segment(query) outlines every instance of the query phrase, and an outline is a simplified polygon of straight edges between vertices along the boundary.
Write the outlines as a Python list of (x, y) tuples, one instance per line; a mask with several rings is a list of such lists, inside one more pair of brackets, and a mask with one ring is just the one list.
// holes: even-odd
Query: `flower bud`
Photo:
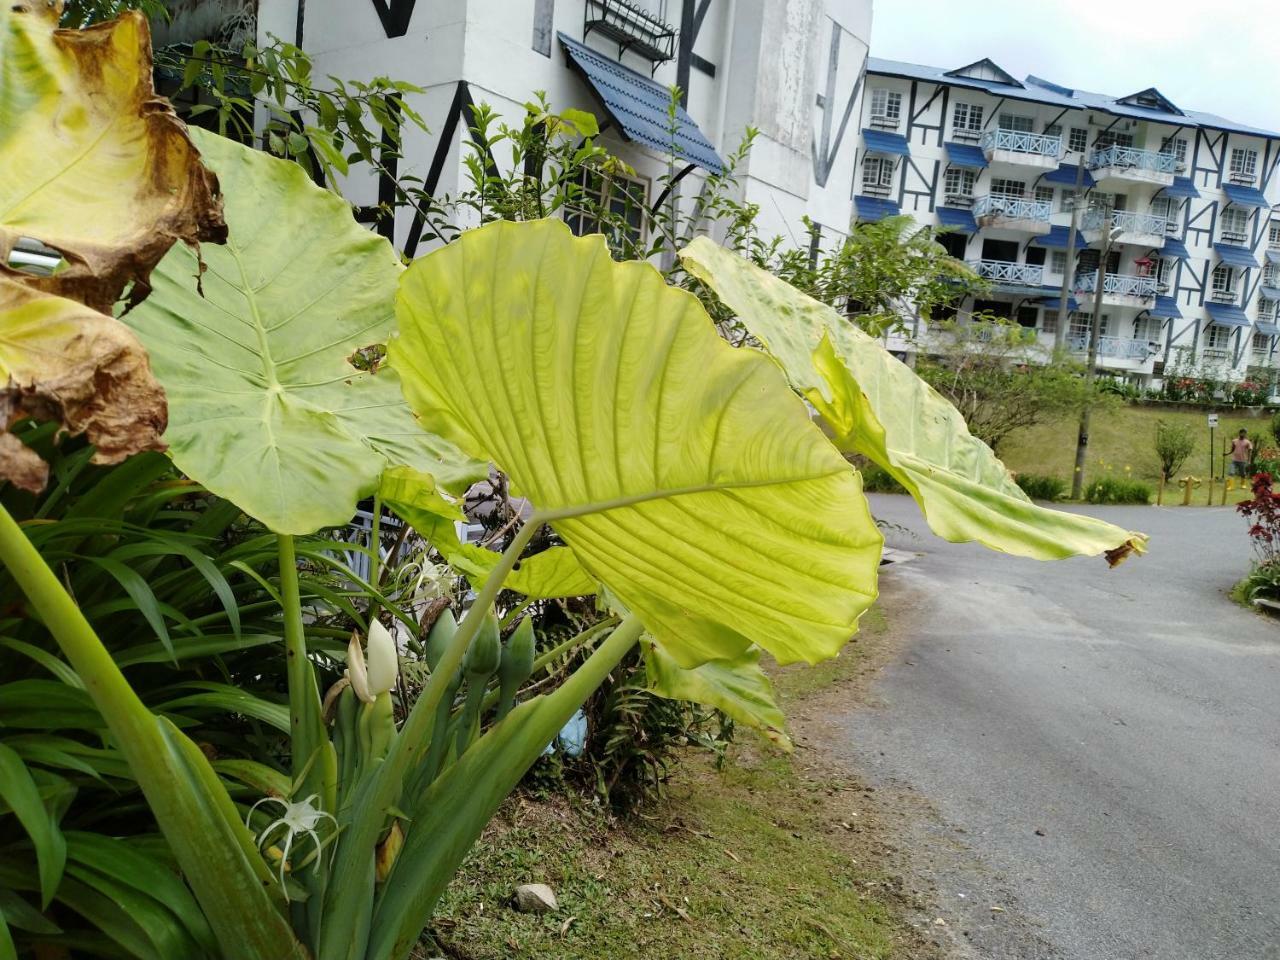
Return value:
[(393, 689), (398, 675), (398, 656), (395, 642), (389, 631), (375, 619), (370, 622), (367, 647), (368, 658), (367, 675), (368, 691), (374, 698)]
[(373, 703), (376, 698), (371, 693), (366, 668), (365, 658), (361, 646), (358, 632), (353, 631), (348, 647), (346, 675), (356, 696), (364, 703)]

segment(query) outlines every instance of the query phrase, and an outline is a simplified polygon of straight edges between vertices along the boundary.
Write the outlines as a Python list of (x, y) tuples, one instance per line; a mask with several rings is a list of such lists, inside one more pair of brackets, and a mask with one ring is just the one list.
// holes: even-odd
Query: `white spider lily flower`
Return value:
[(364, 703), (373, 703), (377, 697), (371, 694), (364, 654), (361, 646), (358, 632), (353, 631), (348, 647), (346, 675), (356, 696)]
[(391, 691), (395, 685), (398, 673), (398, 656), (395, 642), (389, 631), (378, 620), (374, 619), (370, 622), (367, 645), (368, 651), (367, 676), (368, 693), (374, 698), (381, 694)]

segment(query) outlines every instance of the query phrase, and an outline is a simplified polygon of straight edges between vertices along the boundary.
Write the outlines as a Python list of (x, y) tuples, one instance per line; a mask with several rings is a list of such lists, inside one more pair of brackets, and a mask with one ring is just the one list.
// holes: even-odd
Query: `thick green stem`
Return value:
[(340, 819), (342, 830), (331, 870), (336, 882), (329, 887), (324, 913), (326, 922), (318, 952), (319, 960), (364, 960), (366, 943), (358, 936), (361, 911), (367, 910), (374, 891), (370, 882), (367, 890), (351, 884), (367, 875), (388, 811), (399, 802), (405, 778), (423, 759), (432, 736), (438, 707), (487, 613), (491, 610), (506, 578), (542, 522), (536, 516), (519, 530), (508, 548), (504, 551), (445, 651), (376, 774), (366, 779)]
[(271, 896), (278, 891), (271, 873), (254, 848), (253, 839), (239, 819), (233, 803), (200, 750), (173, 725), (154, 716), (139, 699), (75, 603), (9, 513), (0, 508), (0, 558), (83, 681), (144, 794), (148, 804), (226, 954), (260, 960), (306, 956)]
[[(310, 764), (314, 770), (318, 765), (313, 756), (323, 740), (327, 741), (321, 719), (321, 706), (314, 670), (307, 656), (294, 537), (281, 533), (278, 538), (279, 573), (290, 707), (292, 746), (292, 773), (296, 781)], [(295, 790), (302, 786), (295, 783)], [(330, 804), (324, 809), (333, 809)]]

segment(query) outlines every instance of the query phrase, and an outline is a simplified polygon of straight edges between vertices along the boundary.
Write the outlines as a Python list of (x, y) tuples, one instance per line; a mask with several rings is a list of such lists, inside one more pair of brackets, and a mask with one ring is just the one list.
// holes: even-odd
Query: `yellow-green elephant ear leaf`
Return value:
[(876, 341), (834, 310), (702, 236), (679, 252), (686, 270), (712, 290), (777, 361), (796, 390), (814, 405), (844, 452), (863, 454), (895, 477), (917, 501), (934, 533), (953, 542), (975, 541), (1006, 553), (1045, 560), (1104, 553), (1113, 565), (1134, 550), (1141, 553), (1146, 537), (1094, 518), (1041, 507), (1028, 498), (989, 447), (970, 433), (959, 411)]
[(398, 303), (400, 334), (389, 345), (389, 361), (402, 377), (407, 399), (425, 427), (498, 466), (576, 553), (583, 569), (620, 599), (683, 667), (741, 655), (756, 643), (782, 661), (829, 658), (851, 637), (858, 617), (874, 599), (881, 542), (855, 473), (814, 424), (773, 363), (755, 352), (735, 350), (718, 337), (697, 298), (668, 285), (649, 264), (612, 262), (602, 236), (574, 238), (563, 223), (548, 220), (483, 226), (411, 265), (402, 279)]

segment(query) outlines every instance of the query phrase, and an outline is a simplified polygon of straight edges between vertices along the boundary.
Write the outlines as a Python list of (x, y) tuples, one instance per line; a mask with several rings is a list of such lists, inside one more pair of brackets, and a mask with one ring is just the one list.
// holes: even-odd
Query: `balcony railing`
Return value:
[(1248, 233), (1224, 229), (1220, 230), (1220, 242), (1237, 246), (1247, 246), (1249, 242), (1249, 237)]
[(982, 259), (967, 261), (968, 266), (980, 276), (998, 283), (1028, 286), (1038, 286), (1042, 284), (1043, 266), (1005, 261)]
[[(1098, 341), (1098, 356), (1116, 359), (1144, 361), (1156, 352), (1152, 350), (1148, 340), (1102, 336)], [(1070, 350), (1082, 353), (1087, 351), (1089, 339), (1088, 335), (1069, 336), (1067, 342)]]
[[(1154, 214), (1125, 211), (1111, 211), (1112, 227), (1126, 233), (1150, 235), (1165, 235), (1173, 230), (1173, 221), (1166, 217)], [(1106, 212), (1101, 210), (1089, 210), (1082, 219), (1082, 227), (1087, 231), (1103, 229), (1106, 221)]]
[(1088, 166), (1092, 169), (1106, 168), (1111, 167), (1129, 169), (1136, 169), (1173, 175), (1177, 171), (1178, 161), (1174, 153), (1165, 153), (1114, 144), (1103, 149), (1094, 151), (1089, 160)]
[(983, 150), (1001, 150), (1047, 157), (1060, 157), (1062, 150), (1062, 137), (1003, 129), (986, 132), (982, 140)]
[(1202, 352), (1201, 359), (1203, 364), (1208, 365), (1220, 364), (1225, 365), (1230, 363), (1230, 353), (1227, 349), (1213, 348), (1205, 348)]
[(972, 207), (975, 198), (970, 194), (952, 194), (950, 193), (945, 195), (945, 202), (947, 206), (962, 208)]
[[(1108, 294), (1146, 298), (1153, 297), (1157, 291), (1157, 282), (1156, 277), (1107, 273), (1103, 283), (1103, 294)], [(1097, 271), (1076, 278), (1076, 291), (1091, 293), (1096, 290)]]
[(1238, 293), (1234, 290), (1225, 290), (1220, 289), (1216, 290), (1212, 290), (1207, 298), (1216, 303), (1227, 304), (1235, 304), (1238, 299)]
[(1051, 204), (1046, 201), (1038, 201), (1015, 197), (993, 194), (979, 197), (974, 200), (973, 213), (975, 217), (1000, 216), (1009, 219), (1034, 220), (1048, 223), (1051, 215)]

